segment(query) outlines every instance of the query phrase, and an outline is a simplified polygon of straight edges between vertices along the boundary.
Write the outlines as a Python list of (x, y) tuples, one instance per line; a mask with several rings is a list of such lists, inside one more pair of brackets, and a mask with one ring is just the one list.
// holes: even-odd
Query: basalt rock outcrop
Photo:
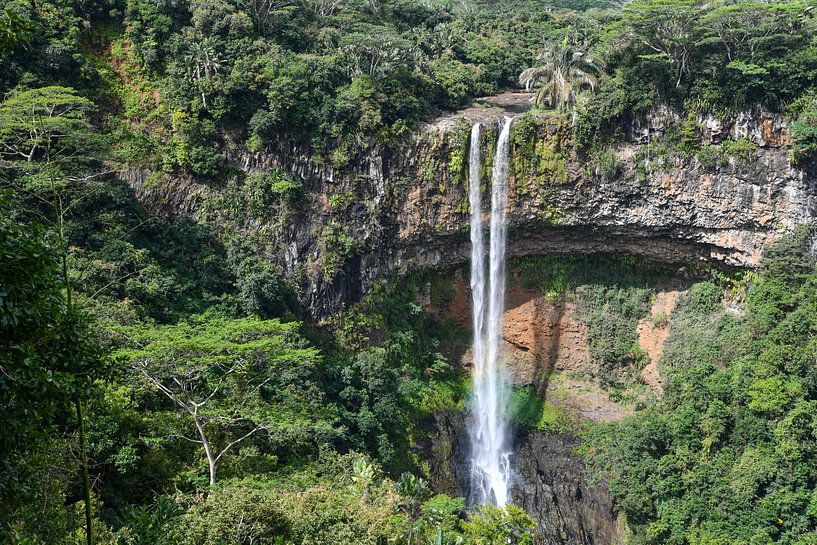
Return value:
[[(617, 518), (603, 482), (593, 482), (586, 473), (583, 461), (575, 451), (580, 441), (568, 432), (558, 433), (532, 430), (515, 433), (513, 464), (515, 475), (511, 493), (514, 503), (524, 509), (537, 523), (537, 542), (546, 545), (616, 545), (621, 533), (617, 527)], [(429, 462), (431, 485), (435, 490), (458, 496), (468, 496), (468, 439), (463, 414), (451, 411), (440, 411), (423, 424), (429, 433), (417, 444), (423, 458)]]
[[(748, 160), (732, 158), (705, 166), (697, 157), (654, 157), (648, 146), (678, 120), (671, 112), (658, 110), (624, 130), (628, 137), (609, 152), (604, 169), (582, 159), (571, 144), (569, 120), (541, 113), (517, 118), (512, 132), (508, 256), (560, 253), (621, 252), (666, 262), (708, 260), (749, 267), (757, 265), (763, 248), (793, 226), (810, 220), (817, 211), (817, 183), (790, 163), (789, 137), (783, 118), (756, 109), (728, 121), (700, 115), (699, 130), (703, 146), (717, 146), (727, 138), (745, 138), (758, 147)], [(264, 151), (252, 152), (237, 144), (223, 144), (224, 161), (246, 173), (282, 169), (304, 183), (305, 197), (289, 211), (285, 220), (248, 217), (228, 228), (258, 235), (259, 251), (278, 263), (284, 274), (300, 282), (302, 303), (317, 317), (325, 316), (368, 292), (374, 284), (412, 269), (458, 264), (468, 260), (467, 152), (469, 128), (474, 121), (484, 122), (484, 184), (488, 181), (497, 123), (505, 115), (517, 115), (527, 107), (528, 94), (511, 94), (485, 101), (481, 106), (444, 116), (420, 128), (414, 136), (395, 146), (374, 146), (341, 169), (314, 155), (308, 147), (284, 140), (269, 143)], [(156, 176), (141, 170), (122, 173), (145, 205), (167, 216), (191, 215), (218, 224), (228, 222), (218, 209), (206, 209), (204, 202), (216, 200), (224, 187), (173, 175)]]
[(549, 545), (614, 545), (619, 543), (620, 537), (611, 500), (603, 483), (591, 481), (586, 474), (583, 460), (574, 452), (580, 441), (567, 433), (532, 432), (517, 439), (513, 463), (519, 479), (512, 492), (514, 503), (523, 508), (538, 524), (538, 532), (542, 543)]

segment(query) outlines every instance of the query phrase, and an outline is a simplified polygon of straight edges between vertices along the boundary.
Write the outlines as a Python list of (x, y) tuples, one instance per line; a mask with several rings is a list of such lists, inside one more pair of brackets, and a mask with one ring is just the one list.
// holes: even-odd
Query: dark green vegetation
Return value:
[[(0, 542), (18, 545), (95, 543), (183, 545), (336, 543), (531, 544), (531, 521), (517, 509), (483, 511), (463, 521), (463, 501), (429, 491), (415, 446), (421, 423), (433, 410), (463, 406), (463, 376), (450, 362), (469, 340), (458, 328), (418, 306), (419, 293), (427, 288), (435, 305), (452, 297), (451, 285), (435, 276), (417, 275), (374, 290), (364, 301), (317, 325), (299, 308), (298, 286), (256, 251), (259, 244), (240, 229), (249, 218), (285, 227), (305, 197), (304, 181), (280, 170), (245, 175), (225, 158), (233, 151), (277, 150), (294, 141), (337, 169), (351, 168), (371, 146), (388, 147), (409, 136), (418, 121), (517, 83), (520, 73), (542, 92), (538, 107), (558, 111), (554, 138), (542, 141), (531, 118), (520, 119), (513, 132), (514, 170), (522, 193), (567, 180), (567, 145), (572, 141), (609, 175), (617, 169), (606, 148), (620, 137), (627, 121), (660, 103), (680, 110), (685, 120), (648, 149), (656, 157), (694, 157), (713, 168), (730, 158), (750, 162), (757, 151), (749, 141), (728, 141), (711, 150), (698, 143), (694, 113), (726, 114), (760, 104), (792, 118), (793, 159), (805, 165), (817, 155), (817, 53), (813, 7), (804, 2), (639, 0), (615, 10), (598, 1), (488, 2), (194, 0), (8, 0), (0, 6), (0, 490)], [(601, 429), (587, 450), (604, 474), (639, 543), (813, 543), (817, 511), (815, 488), (815, 274), (802, 237), (772, 251), (762, 275), (754, 279), (743, 317), (721, 308), (716, 284), (699, 284), (672, 320), (674, 333), (662, 364), (669, 380), (666, 397), (612, 430)], [(629, 259), (597, 257), (523, 262), (524, 277), (555, 299), (570, 290), (580, 303), (593, 355), (612, 394), (621, 396), (641, 362), (632, 329), (648, 309), (652, 271)], [(143, 210), (115, 173), (125, 167), (146, 170), (145, 187), (160, 187), (166, 174), (220, 186), (219, 198), (202, 203), (204, 211), (223, 218), (221, 231), (182, 218), (170, 223)], [(320, 232), (322, 274), (330, 279), (360, 244), (332, 220)], [(547, 431), (573, 424), (526, 389), (514, 395), (514, 420)], [(449, 169), (461, 183), (466, 172), (464, 139), (451, 149)], [(332, 210), (348, 209), (357, 195), (343, 192), (328, 199)]]
[(635, 533), (634, 544), (754, 544), (769, 543), (810, 544), (817, 538), (817, 440), (816, 413), (817, 377), (815, 362), (817, 330), (817, 273), (810, 252), (813, 234), (802, 229), (795, 238), (783, 241), (766, 253), (762, 274), (752, 280), (743, 313), (722, 307), (722, 289), (709, 281), (694, 285), (671, 319), (671, 333), (661, 363), (667, 381), (664, 398), (631, 418), (607, 429), (598, 429), (588, 448), (591, 459), (610, 481), (610, 490)]
[(817, 68), (813, 10), (802, 0), (779, 2), (701, 2), (693, 0), (638, 0), (619, 10), (555, 11), (536, 1), (495, 7), (411, 2), (255, 1), (243, 2), (200, 0), (171, 3), (136, 0), (96, 0), (35, 4), (22, 0), (12, 0), (3, 7), (0, 92), (11, 92), (57, 84), (76, 88), (97, 105), (97, 123), (114, 137), (114, 150), (121, 160), (155, 169), (187, 171), (209, 179), (225, 175), (223, 150), (240, 144), (254, 150), (288, 140), (310, 144), (315, 154), (342, 169), (374, 143), (389, 145), (407, 134), (418, 121), (437, 110), (465, 105), (475, 96), (492, 93), (523, 80), (542, 90), (541, 106), (579, 110), (577, 134), (580, 145), (596, 147), (615, 142), (624, 121), (661, 102), (688, 112), (730, 113), (760, 104), (798, 119), (796, 157), (806, 159), (814, 154), (815, 88)]
[[(619, 423), (590, 426), (577, 431), (588, 439), (581, 449), (597, 476), (608, 480), (615, 505), (625, 514), (635, 544), (746, 544), (767, 543), (812, 544), (817, 536), (817, 397), (817, 303), (815, 257), (811, 254), (815, 231), (804, 229), (767, 250), (760, 273), (734, 276), (715, 270), (670, 271), (625, 257), (599, 255), (525, 258), (516, 262), (523, 285), (539, 289), (554, 301), (567, 295), (578, 302), (581, 321), (585, 321), (591, 356), (601, 368), (599, 378), (613, 396), (628, 395), (645, 358), (636, 342), (635, 324), (647, 313), (655, 284), (684, 276), (691, 287), (669, 320), (670, 334), (660, 363), (662, 375), (668, 378), (661, 399), (640, 405), (639, 413)], [(543, 429), (572, 429), (559, 410), (524, 390), (516, 390), (511, 403), (511, 417), (520, 424)], [(727, 292), (731, 304), (723, 304)]]
[[(68, 311), (59, 250), (37, 228), (9, 209), (6, 201), (0, 239), (3, 261), (3, 375), (3, 476), (0, 498), (2, 541), (19, 544), (84, 542), (78, 439), (73, 400), (87, 402), (88, 454), (94, 483), (92, 502), (96, 543), (188, 544), (235, 543), (385, 543), (410, 535), (413, 543), (440, 538), (446, 544), (458, 536), (468, 543), (530, 543), (530, 519), (518, 510), (489, 510), (462, 521), (463, 500), (432, 494), (423, 480), (410, 473), (421, 471), (410, 450), (414, 424), (435, 407), (455, 405), (461, 395), (461, 380), (442, 355), (461, 342), (461, 332), (426, 316), (416, 304), (415, 280), (376, 293), (337, 318), (333, 333), (312, 331), (313, 343), (304, 339), (299, 323), (241, 315), (236, 286), (222, 295), (223, 303), (168, 325), (147, 317), (117, 326), (106, 313), (99, 318)], [(106, 373), (106, 361), (115, 365), (114, 373)], [(374, 347), (369, 337), (382, 339)]]

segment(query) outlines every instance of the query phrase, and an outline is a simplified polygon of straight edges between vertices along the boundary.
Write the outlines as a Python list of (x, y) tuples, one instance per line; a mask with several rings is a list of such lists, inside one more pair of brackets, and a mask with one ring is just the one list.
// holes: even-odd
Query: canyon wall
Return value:
[[(510, 257), (554, 253), (622, 252), (664, 262), (717, 261), (730, 265), (756, 267), (765, 246), (798, 224), (809, 221), (817, 210), (817, 183), (790, 163), (789, 137), (782, 117), (755, 110), (726, 121), (699, 115), (698, 125), (702, 146), (717, 150), (727, 138), (740, 138), (758, 147), (748, 158), (725, 157), (709, 165), (696, 156), (658, 156), (651, 146), (677, 119), (669, 110), (661, 109), (627, 127), (625, 138), (609, 150), (603, 162), (580, 158), (570, 141), (569, 119), (547, 114), (525, 115), (516, 119), (512, 136), (508, 253)], [(283, 273), (299, 283), (301, 302), (317, 317), (325, 316), (368, 292), (374, 284), (413, 269), (461, 264), (468, 259), (467, 149), (469, 128), (474, 121), (483, 121), (486, 185), (498, 121), (527, 107), (525, 94), (506, 94), (460, 112), (445, 115), (420, 128), (411, 138), (392, 147), (375, 146), (341, 169), (315, 157), (308, 148), (285, 141), (270, 143), (264, 151), (250, 152), (238, 144), (225, 144), (223, 151), (227, 163), (247, 173), (282, 169), (304, 183), (304, 199), (288, 208), (285, 217), (261, 218), (249, 215), (227, 228), (258, 237), (259, 251), (278, 263)], [(188, 214), (218, 225), (228, 223), (223, 211), (205, 204), (219, 199), (224, 186), (185, 177), (130, 169), (122, 174), (148, 208), (170, 218)], [(346, 243), (339, 250), (338, 236)]]

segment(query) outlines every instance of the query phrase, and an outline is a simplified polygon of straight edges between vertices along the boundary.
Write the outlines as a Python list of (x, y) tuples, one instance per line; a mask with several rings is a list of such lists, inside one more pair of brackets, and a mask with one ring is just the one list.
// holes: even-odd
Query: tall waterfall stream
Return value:
[(502, 335), (505, 289), (506, 218), (510, 128), (512, 119), (506, 117), (502, 124), (494, 158), (491, 185), (491, 206), (488, 269), (486, 278), (485, 247), (482, 223), (480, 176), (481, 157), (480, 138), (481, 125), (477, 123), (472, 127), (469, 161), (469, 185), (471, 256), (471, 286), (473, 307), (474, 353), (473, 376), (473, 422), (469, 430), (471, 445), (470, 472), (470, 504), (494, 503), (500, 507), (508, 503), (511, 474), (510, 462), (511, 448), (506, 415), (509, 389), (508, 375), (502, 359)]

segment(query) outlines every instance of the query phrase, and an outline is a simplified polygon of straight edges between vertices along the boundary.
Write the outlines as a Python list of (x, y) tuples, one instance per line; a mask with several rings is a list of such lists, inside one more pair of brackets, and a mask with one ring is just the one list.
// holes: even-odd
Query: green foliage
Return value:
[(248, 216), (262, 221), (282, 223), (289, 217), (291, 212), (298, 206), (304, 195), (303, 183), (288, 173), (275, 169), (270, 171), (248, 173), (242, 183), (238, 177), (231, 179), (226, 188), (212, 198), (208, 205), (213, 208), (214, 213), (229, 213), (231, 219), (237, 223), (245, 220)]
[(427, 484), (424, 479), (417, 477), (411, 473), (406, 472), (402, 474), (397, 484), (396, 491), (402, 497), (401, 507), (411, 522), (416, 521), (422, 513), (422, 502), (430, 496), (430, 491)]
[(29, 43), (33, 37), (33, 33), (36, 28), (32, 21), (23, 15), (10, 10), (4, 9), (0, 15), (0, 57), (14, 52), (17, 48), (22, 47)]
[(152, 505), (146, 506), (128, 506), (124, 511), (122, 518), (123, 527), (118, 531), (112, 540), (112, 545), (180, 545), (178, 534), (174, 526), (178, 523), (177, 517), (182, 514), (181, 506), (171, 498), (164, 496), (158, 496)]
[(587, 339), (592, 357), (600, 366), (599, 377), (603, 386), (618, 386), (632, 383), (637, 373), (644, 366), (646, 356), (637, 344), (637, 323), (649, 312), (653, 291), (646, 288), (624, 288), (593, 285), (585, 285), (576, 289), (576, 297), (579, 304), (579, 318), (587, 327)]
[(443, 323), (423, 311), (416, 303), (418, 287), (426, 283), (421, 279), (406, 279), (375, 291), (360, 304), (353, 307), (333, 320), (334, 335), (340, 352), (333, 366), (338, 390), (332, 397), (339, 399), (349, 426), (349, 440), (356, 449), (374, 454), (392, 476), (414, 468), (416, 462), (411, 459), (407, 443), (413, 436), (413, 425), (431, 410), (456, 407), (464, 397), (464, 384), (460, 375), (444, 356), (462, 348), (466, 336), (450, 323)]
[(528, 89), (538, 88), (534, 98), (535, 105), (540, 108), (545, 106), (562, 111), (571, 111), (583, 91), (596, 90), (600, 68), (599, 64), (585, 52), (574, 49), (566, 39), (561, 43), (552, 45), (539, 54), (536, 60), (537, 65), (522, 72), (518, 81)]
[(567, 126), (560, 120), (553, 125), (553, 120), (540, 118), (530, 114), (524, 114), (514, 120), (511, 129), (510, 141), (511, 147), (510, 173), (514, 177), (516, 190), (523, 194), (535, 193), (546, 189), (551, 185), (565, 184), (568, 180), (567, 163), (568, 148), (567, 137)]
[(322, 250), (321, 256), (322, 262), (322, 272), (325, 278), (330, 282), (341, 270), (346, 258), (350, 258), (358, 247), (358, 240), (348, 234), (336, 222), (332, 222), (325, 225), (320, 235), (319, 243)]
[(294, 300), (293, 288), (274, 264), (261, 258), (250, 250), (242, 247), (240, 243), (234, 243), (229, 252), (229, 262), (236, 271), (236, 285), (242, 310), (249, 315), (255, 315), (265, 318), (285, 316), (297, 306)]
[(635, 257), (616, 254), (600, 254), (574, 255), (562, 255), (540, 256), (517, 259), (511, 262), (511, 266), (519, 269), (521, 282), (527, 287), (539, 290), (554, 302), (564, 295), (572, 293), (580, 286), (593, 284), (645, 289), (657, 281), (670, 278), (674, 274), (672, 270), (659, 264), (645, 263)]
[(731, 159), (739, 166), (750, 164), (757, 154), (757, 145), (746, 139), (726, 139), (719, 145), (702, 146), (695, 151), (696, 156), (703, 166), (710, 169), (714, 169), (729, 164)]
[(0, 141), (3, 145), (0, 154), (8, 160), (33, 165), (42, 164), (64, 168), (84, 161), (87, 157), (89, 150), (94, 148), (97, 137), (93, 136), (86, 116), (94, 104), (80, 96), (73, 89), (55, 86), (17, 92), (0, 104)]
[[(349, 471), (350, 467), (358, 467), (362, 458), (349, 455), (321, 465), (317, 477), (293, 490), (287, 484), (246, 480), (232, 480), (219, 487), (206, 497), (188, 498), (189, 509), (175, 520), (175, 526), (166, 527), (166, 515), (179, 508), (163, 499), (151, 508), (135, 512), (128, 518), (129, 524), (119, 532), (121, 544), (141, 543), (138, 538), (150, 535), (151, 529), (167, 528), (159, 543), (186, 545), (217, 545), (222, 543), (297, 544), (318, 543), (361, 544), (382, 545), (402, 540), (415, 545), (428, 543), (456, 545), (533, 545), (534, 522), (519, 508), (512, 505), (502, 509), (487, 505), (470, 514), (470, 521), (463, 521), (464, 503), (462, 499), (439, 495), (422, 500), (428, 494), (417, 492), (422, 479), (406, 476), (397, 484), (387, 478), (369, 479), (363, 482), (356, 478), (357, 470)], [(377, 467), (364, 462), (367, 467), (377, 474)]]
[[(64, 487), (72, 472), (64, 467), (68, 462), (65, 450), (71, 442), (62, 434), (73, 433), (76, 424), (67, 422), (75, 401), (92, 396), (94, 379), (105, 374), (104, 355), (92, 330), (92, 323), (87, 315), (67, 303), (58, 255), (39, 226), (27, 223), (11, 212), (6, 194), (0, 194), (0, 360), (0, 421), (3, 427), (0, 449), (4, 453), (0, 475), (0, 511), (3, 521), (0, 531), (0, 541), (9, 540), (10, 525), (17, 525), (17, 532), (24, 536), (36, 534), (50, 542), (59, 541), (63, 532), (75, 527), (76, 520), (63, 504), (67, 500)], [(59, 449), (59, 453), (51, 455), (50, 449)]]
[(522, 426), (550, 432), (560, 432), (570, 429), (574, 423), (561, 409), (548, 401), (541, 399), (531, 387), (514, 387), (511, 393), (508, 410), (508, 419)]
[(720, 145), (724, 156), (733, 158), (740, 164), (748, 164), (755, 158), (757, 151), (757, 145), (746, 139), (730, 139), (725, 141)]
[(449, 135), (448, 140), (449, 153), (448, 164), (449, 175), (453, 185), (464, 185), (468, 179), (468, 172), (467, 157), (470, 141), (470, 128), (466, 126), (459, 131)]
[(330, 440), (334, 434), (332, 408), (317, 412), (306, 409), (313, 404), (320, 405), (324, 399), (315, 379), (319, 357), (317, 350), (307, 347), (298, 334), (298, 324), (252, 318), (232, 319), (212, 312), (172, 325), (157, 327), (142, 325), (121, 329), (124, 347), (116, 353), (117, 359), (129, 365), (146, 380), (146, 384), (168, 398), (188, 422), (183, 432), (197, 435), (205, 449), (210, 467), (211, 485), (215, 479), (216, 462), (233, 447), (256, 433), (263, 433), (271, 445), (285, 448), (287, 456), (307, 452)]
[(700, 138), (699, 133), (700, 127), (695, 118), (695, 114), (691, 112), (680, 126), (678, 132), (678, 139), (679, 137), (678, 147), (681, 152), (688, 155), (691, 154), (700, 147)]
[(622, 138), (625, 124), (635, 116), (643, 113), (653, 106), (659, 98), (655, 89), (644, 80), (639, 78), (629, 69), (621, 68), (613, 72), (613, 76), (601, 78), (598, 92), (590, 96), (587, 102), (577, 105), (578, 118), (574, 130), (576, 147), (582, 150), (603, 150)]
[(813, 161), (817, 155), (817, 112), (813, 111), (809, 111), (801, 114), (797, 120), (792, 123), (791, 130), (794, 143), (792, 152), (794, 161), (797, 164)]
[[(463, 522), (463, 500), (428, 494), (381, 477), (421, 468), (411, 449), (430, 410), (461, 408), (468, 383), (447, 360), (468, 342), (462, 331), (424, 312), (416, 302), (425, 285), (436, 308), (449, 304), (453, 286), (438, 277), (402, 279), (331, 319), (331, 331), (305, 327), (322, 349), (311, 348), (290, 323), (298, 310), (294, 289), (259, 242), (301, 210), (303, 182), (278, 169), (247, 174), (230, 169), (237, 152), (284, 154), (298, 146), (336, 169), (351, 169), (373, 148), (387, 153), (424, 118), (514, 85), (522, 69), (538, 65), (551, 105), (576, 106), (571, 122), (522, 116), (514, 123), (514, 190), (545, 199), (553, 184), (567, 181), (568, 139), (587, 152), (588, 167), (609, 180), (617, 174), (612, 145), (633, 117), (662, 102), (677, 108), (686, 120), (649, 148), (651, 158), (696, 157), (711, 169), (751, 162), (757, 149), (746, 139), (702, 147), (692, 112), (724, 114), (760, 104), (792, 115), (793, 160), (807, 167), (815, 156), (813, 100), (817, 69), (813, 9), (803, 1), (761, 2), (638, 0), (621, 9), (568, 14), (532, 5), (497, 6), (407, 2), (306, 2), (7, 0), (0, 11), (0, 179), (14, 191), (0, 212), (0, 345), (4, 435), (0, 441), (0, 542), (73, 544), (80, 540), (76, 426), (68, 401), (86, 396), (98, 541), (117, 543), (394, 543), (425, 544), (530, 543), (531, 522), (517, 509), (481, 511)], [(706, 283), (693, 287), (676, 313), (661, 365), (667, 379), (665, 400), (616, 428), (602, 457), (611, 470), (611, 493), (635, 530), (635, 543), (813, 543), (816, 531), (814, 387), (814, 273), (805, 232), (769, 251), (762, 276), (753, 279), (744, 317), (721, 308), (722, 287)], [(610, 257), (525, 260), (522, 278), (553, 298), (579, 297), (595, 357), (614, 388), (639, 364), (633, 330), (649, 299), (639, 264)], [(206, 184), (201, 220), (221, 222), (218, 232), (188, 220), (162, 221), (139, 207), (128, 185), (107, 173), (125, 166), (139, 187), (160, 199), (175, 198), (173, 182)], [(359, 238), (341, 222), (355, 196), (349, 191), (331, 197), (332, 218), (313, 236), (325, 259), (308, 265), (326, 276), (355, 273)], [(567, 423), (559, 411), (527, 392), (515, 393), (513, 413), (522, 424), (557, 432)], [(466, 131), (444, 143), (452, 186), (465, 181)], [(100, 379), (107, 366), (97, 342), (116, 348), (127, 361), (146, 364)], [(205, 478), (202, 436), (218, 451), (219, 483), (204, 497)], [(94, 322), (65, 302), (60, 284), (100, 319)], [(177, 397), (202, 403), (195, 417), (159, 388), (161, 382)], [(334, 451), (366, 451), (373, 459), (338, 460)], [(486, 170), (490, 170), (496, 135), (485, 132)], [(544, 43), (559, 44), (547, 59), (535, 60)], [(556, 2), (583, 9), (594, 2)], [(56, 228), (42, 233), (31, 219)], [(557, 222), (559, 210), (544, 213)]]
[(799, 543), (813, 533), (816, 521), (809, 507), (817, 481), (814, 455), (813, 397), (815, 390), (813, 355), (817, 318), (813, 287), (815, 280), (814, 260), (809, 253), (811, 234), (803, 229), (766, 251), (763, 276), (755, 279), (749, 289), (745, 315), (739, 317), (721, 306), (722, 289), (710, 282), (694, 285), (672, 317), (670, 333), (661, 363), (667, 381), (664, 398), (656, 405), (617, 425), (599, 430), (588, 451), (594, 466), (604, 468), (614, 500), (624, 511), (638, 543)]
[(729, 164), (730, 160), (735, 162), (736, 165), (740, 166), (749, 164), (755, 157), (757, 153), (757, 144), (743, 138), (735, 140), (724, 140), (720, 145), (702, 146), (694, 153), (703, 166), (710, 169), (721, 167)]
[[(382, 478), (361, 481), (350, 475), (351, 466), (357, 467), (360, 457), (346, 456), (319, 466), (319, 475), (294, 489), (286, 484), (264, 483), (251, 480), (229, 481), (205, 498), (194, 502), (178, 522), (178, 543), (185, 545), (214, 545), (224, 543), (227, 539), (231, 543), (255, 543), (275, 545), (282, 543), (304, 544), (311, 543), (370, 544), (383, 545), (401, 533), (405, 519), (397, 514), (400, 500), (393, 482)], [(371, 471), (377, 472), (376, 465)]]
[(219, 170), (221, 163), (221, 156), (211, 143), (217, 136), (216, 126), (211, 120), (194, 117), (183, 111), (177, 111), (171, 115), (171, 136), (168, 143), (167, 152), (164, 156), (164, 169), (170, 171), (177, 167), (198, 174), (209, 176), (215, 175)]
[(585, 171), (585, 175), (593, 175), (603, 177), (601, 178), (611, 180), (617, 178), (621, 171), (622, 166), (614, 150), (610, 148), (603, 148), (605, 149), (594, 150), (590, 155), (587, 162), (584, 167)]
[(533, 532), (535, 528), (535, 523), (521, 508), (511, 505), (501, 508), (486, 504), (478, 508), (471, 516), (470, 520), (463, 524), (467, 543), (472, 543), (476, 545), (534, 545)]
[[(760, 103), (771, 109), (780, 111), (788, 104), (794, 104), (814, 92), (809, 82), (817, 70), (813, 54), (815, 46), (815, 21), (808, 3), (797, 0), (770, 3), (684, 0), (640, 0), (626, 4), (618, 18), (605, 26), (594, 52), (605, 64), (606, 75), (600, 78), (598, 92), (584, 105), (580, 105), (576, 141), (586, 150), (601, 150), (613, 140), (622, 126), (658, 102), (669, 104), (688, 116), (702, 111), (725, 117)], [(690, 123), (681, 134), (686, 154), (698, 147)], [(705, 153), (704, 160), (713, 165), (716, 161)], [(808, 147), (808, 137), (804, 136), (804, 149)]]

